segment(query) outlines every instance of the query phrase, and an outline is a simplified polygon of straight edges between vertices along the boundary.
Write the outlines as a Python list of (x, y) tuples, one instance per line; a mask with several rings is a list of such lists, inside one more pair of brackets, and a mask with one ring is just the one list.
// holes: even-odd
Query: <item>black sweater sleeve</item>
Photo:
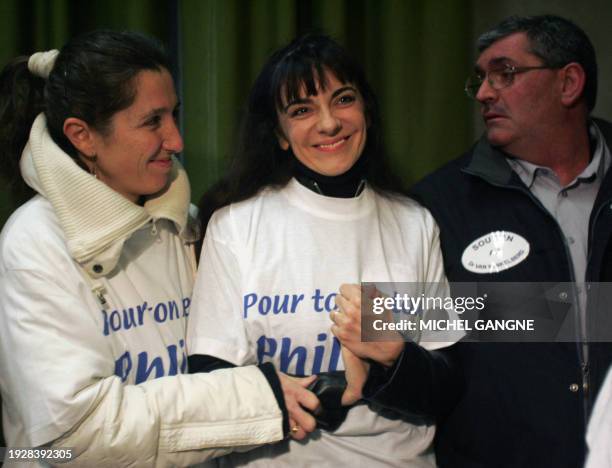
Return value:
[(227, 361), (208, 355), (201, 355), (192, 355), (188, 356), (188, 365), (189, 373), (211, 372), (219, 369), (236, 367), (235, 365)]
[(445, 417), (457, 403), (463, 388), (463, 378), (460, 371), (458, 351), (459, 344), (441, 350), (429, 351), (414, 343), (406, 343), (403, 352), (391, 368), (387, 368), (377, 363), (372, 363), (368, 379), (363, 389), (364, 400), (407, 417), (416, 417), (426, 421), (433, 422)]
[[(289, 432), (289, 418), (280, 381), (273, 364), (269, 363), (265, 363), (257, 366), (263, 374), (271, 388), (276, 399), (278, 405), (282, 412), (283, 418), (283, 432), (286, 436)], [(216, 370), (235, 367), (235, 365), (227, 361), (208, 355), (196, 355), (188, 355), (188, 365), (189, 373), (211, 372)]]

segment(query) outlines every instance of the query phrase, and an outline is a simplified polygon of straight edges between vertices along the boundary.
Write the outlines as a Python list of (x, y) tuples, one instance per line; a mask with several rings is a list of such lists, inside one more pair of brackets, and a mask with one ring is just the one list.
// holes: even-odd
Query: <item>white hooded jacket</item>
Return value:
[(186, 466), (232, 450), (227, 448), (272, 442), (282, 438), (282, 414), (264, 375), (255, 367), (218, 371), (211, 374), (181, 375), (186, 371), (185, 326), (188, 317), (195, 266), (188, 242), (192, 236), (188, 221), (189, 183), (182, 167), (175, 161), (168, 187), (138, 207), (78, 167), (51, 139), (42, 113), (35, 121), (21, 161), (22, 176), (39, 194), (15, 212), (0, 234), (0, 387), (3, 403), (3, 424), (8, 446), (17, 447), (55, 446), (73, 448), (75, 466)]

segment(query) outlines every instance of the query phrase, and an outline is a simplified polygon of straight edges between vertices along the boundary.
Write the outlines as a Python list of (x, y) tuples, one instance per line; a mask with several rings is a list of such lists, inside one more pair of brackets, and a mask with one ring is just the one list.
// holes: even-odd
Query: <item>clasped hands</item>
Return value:
[[(361, 342), (362, 320), (361, 308), (363, 299), (369, 302), (380, 293), (374, 288), (362, 291), (361, 285), (351, 284), (343, 284), (336, 298), (337, 310), (330, 312), (330, 318), (333, 323), (331, 330), (341, 343), (347, 385), (341, 400), (342, 405), (351, 406), (362, 398), (362, 391), (368, 376), (370, 361), (375, 361), (387, 367), (392, 366), (402, 351), (404, 344), (399, 334), (393, 334), (390, 341)], [(300, 441), (316, 428), (316, 421), (313, 415), (320, 407), (319, 399), (306, 388), (316, 380), (316, 375), (303, 378), (294, 377), (279, 373), (289, 417), (291, 437)]]
[[(372, 311), (372, 300), (381, 294), (373, 287), (365, 289), (356, 284), (343, 284), (336, 298), (337, 310), (330, 312), (330, 318), (333, 323), (331, 330), (341, 343), (347, 382), (347, 388), (343, 397), (343, 404), (351, 404), (362, 398), (362, 390), (367, 378), (371, 360), (379, 363), (386, 367), (392, 366), (401, 353), (404, 347), (403, 339), (399, 333), (393, 332), (387, 333), (384, 338), (389, 341), (362, 341), (362, 305), (365, 305), (363, 317), (368, 319), (379, 318), (366, 311)], [(390, 312), (386, 310), (384, 318), (390, 320)]]

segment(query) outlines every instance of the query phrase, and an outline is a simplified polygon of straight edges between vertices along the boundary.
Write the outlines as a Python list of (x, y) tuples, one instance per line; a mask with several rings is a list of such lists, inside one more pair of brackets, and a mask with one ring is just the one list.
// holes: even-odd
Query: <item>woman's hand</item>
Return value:
[[(362, 304), (362, 289), (360, 285), (352, 284), (345, 284), (340, 287), (340, 292), (336, 297), (336, 304), (339, 310), (330, 312), (330, 317), (334, 324), (331, 328), (332, 333), (338, 338), (342, 345), (358, 357), (365, 359), (371, 359), (385, 366), (390, 367), (400, 355), (404, 347), (402, 335), (394, 331), (388, 331), (380, 332), (388, 341), (361, 342), (362, 320), (361, 308)], [(368, 322), (375, 320), (393, 320), (390, 311), (382, 315), (366, 315)], [(364, 299), (369, 301), (365, 310), (372, 310), (371, 302), (378, 292), (374, 288), (371, 293), (367, 294)]]
[(370, 364), (353, 354), (349, 349), (342, 345), (342, 355), (345, 368), (345, 377), (347, 382), (347, 386), (342, 396), (342, 405), (344, 406), (353, 405), (362, 398), (362, 390), (368, 376)]
[(289, 416), (289, 424), (291, 437), (297, 440), (301, 440), (305, 438), (307, 434), (313, 431), (316, 427), (316, 422), (313, 416), (304, 410), (305, 407), (314, 412), (319, 408), (319, 401), (312, 391), (305, 389), (316, 379), (316, 375), (302, 378), (292, 377), (278, 371), (279, 378), (283, 392), (286, 406)]

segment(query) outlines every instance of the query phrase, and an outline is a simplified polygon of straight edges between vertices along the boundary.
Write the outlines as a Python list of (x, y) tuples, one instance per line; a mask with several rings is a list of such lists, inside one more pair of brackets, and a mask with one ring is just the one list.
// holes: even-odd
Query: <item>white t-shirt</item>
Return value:
[[(325, 197), (310, 191), (293, 179), (282, 190), (266, 189), (253, 198), (221, 209), (211, 218), (206, 235), (188, 323), (188, 353), (211, 355), (238, 365), (271, 362), (282, 372), (306, 375), (343, 369), (339, 343), (330, 332), (329, 313), (335, 305), (334, 298), (341, 283), (378, 282), (445, 282), (437, 228), (431, 215), (417, 203), (407, 198), (380, 196), (368, 187), (357, 197), (346, 199)], [(316, 431), (304, 442), (289, 441), (224, 458), (221, 463), (262, 467), (275, 466), (390, 466), (434, 466), (434, 459), (430, 447), (434, 434), (434, 426), (416, 426), (404, 421), (387, 419), (370, 410), (363, 404), (350, 410), (344, 423), (334, 432)]]

